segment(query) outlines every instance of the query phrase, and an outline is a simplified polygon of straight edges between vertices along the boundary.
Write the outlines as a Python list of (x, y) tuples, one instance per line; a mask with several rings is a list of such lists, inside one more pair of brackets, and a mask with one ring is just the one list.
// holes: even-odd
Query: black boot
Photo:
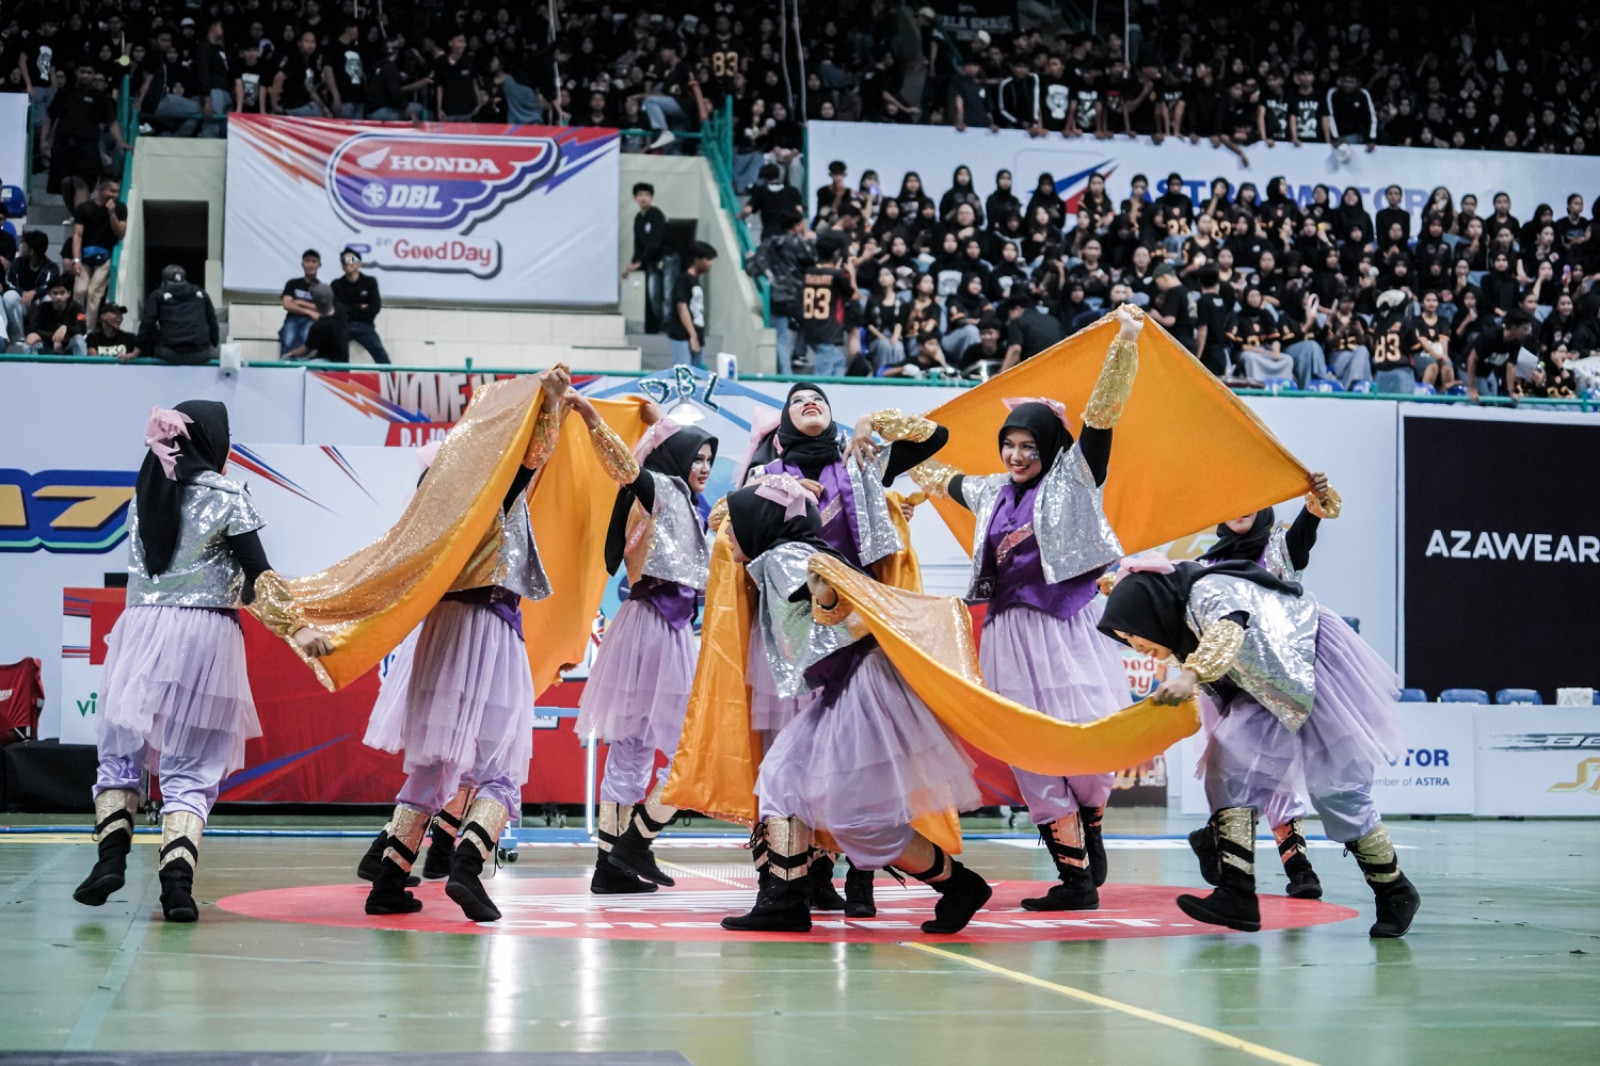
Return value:
[(437, 880), (449, 877), (460, 820), (449, 815), (448, 811), (441, 811), (436, 817), (430, 832), (429, 843), (424, 862), (422, 877), (428, 880)]
[(419, 882), (410, 875), (430, 819), (426, 813), (398, 804), (382, 836), (383, 847), (378, 850), (378, 867), (364, 905), (365, 914), (374, 915), (410, 914), (422, 910), (422, 902), (405, 889)]
[(934, 863), (928, 870), (914, 876), (930, 885), (940, 896), (935, 906), (935, 918), (921, 923), (921, 930), (927, 934), (953, 934), (961, 931), (992, 896), (992, 889), (981, 876), (944, 853), (938, 846), (934, 845)]
[(1218, 887), (1207, 896), (1179, 895), (1176, 900), (1178, 907), (1187, 915), (1199, 921), (1245, 932), (1257, 932), (1260, 928), (1259, 902), (1256, 895), (1253, 862), (1256, 819), (1253, 808), (1223, 808), (1215, 814), (1221, 858)]
[(1306, 840), (1303, 834), (1303, 820), (1297, 817), (1273, 829), (1279, 854), (1288, 880), (1286, 894), (1292, 898), (1309, 899), (1319, 899), (1323, 895), (1320, 880), (1308, 858)]
[(1089, 868), (1080, 818), (1076, 813), (1039, 827), (1039, 831), (1055, 865), (1059, 880), (1043, 897), (1026, 898), (1020, 901), (1023, 908), (1032, 911), (1085, 911), (1099, 909), (1098, 891)]
[(609, 853), (603, 851), (598, 854), (594, 871), (591, 880), (590, 891), (594, 894), (634, 894), (656, 892), (659, 886), (651, 882), (642, 880), (609, 862)]
[(834, 861), (829, 853), (821, 849), (813, 849), (807, 879), (809, 904), (812, 910), (829, 911), (842, 911), (846, 909), (846, 902), (838, 893), (833, 883)]
[(100, 906), (125, 883), (126, 860), (131, 848), (131, 840), (134, 826), (133, 815), (137, 802), (137, 794), (129, 789), (106, 789), (95, 798), (96, 817), (95, 838), (98, 843), (98, 859), (89, 874), (73, 893), (74, 900), (86, 905)]
[(1208, 885), (1219, 885), (1221, 857), (1217, 834), (1216, 818), (1214, 814), (1205, 825), (1188, 834), (1188, 840), (1191, 848), (1199, 862), (1199, 872)]
[(200, 816), (187, 812), (174, 812), (163, 817), (162, 845), (159, 858), (160, 900), (165, 920), (176, 923), (192, 923), (198, 919), (198, 908), (192, 894), (193, 883), (198, 856), (198, 847), (204, 823)]
[(805, 876), (790, 881), (782, 879), (768, 867), (761, 872), (757, 899), (751, 911), (745, 915), (724, 917), (721, 922), (723, 928), (735, 931), (750, 931), (806, 933), (812, 929), (812, 924)]
[(1088, 864), (1094, 886), (1098, 888), (1104, 884), (1108, 875), (1108, 862), (1103, 839), (1102, 822), (1105, 810), (1104, 806), (1094, 808), (1080, 807), (1079, 813), (1083, 831), (1084, 845), (1088, 858)]
[(637, 809), (631, 822), (612, 847), (608, 857), (611, 864), (627, 874), (662, 886), (671, 887), (675, 885), (675, 880), (659, 868), (651, 849), (650, 842), (640, 829), (639, 820), (644, 813)]
[[(357, 875), (362, 880), (370, 882), (374, 881), (380, 872), (384, 853), (390, 844), (387, 825), (374, 839), (358, 864)], [(405, 887), (414, 887), (420, 883), (420, 878), (409, 874), (405, 883)]]
[(487, 858), (495, 853), (498, 839), (509, 819), (509, 810), (493, 800), (479, 797), (468, 811), (460, 840), (455, 848), (446, 889), (447, 895), (459, 905), (468, 919), (475, 922), (491, 922), (501, 919), (502, 913), (489, 896), (480, 879)]
[(1421, 905), (1420, 893), (1399, 868), (1394, 848), (1385, 827), (1381, 824), (1345, 847), (1355, 856), (1374, 894), (1376, 905), (1376, 920), (1369, 930), (1369, 937), (1380, 939), (1398, 938), (1405, 935)]
[(846, 874), (844, 914), (849, 918), (873, 918), (877, 913), (874, 898), (874, 871), (860, 869), (851, 864)]

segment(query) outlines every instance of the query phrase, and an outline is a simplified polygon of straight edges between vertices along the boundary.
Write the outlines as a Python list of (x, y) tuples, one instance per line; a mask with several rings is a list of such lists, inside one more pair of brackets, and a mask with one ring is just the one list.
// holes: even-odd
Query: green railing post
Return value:
[[(131, 78), (125, 74), (122, 79), (118, 103), (118, 122), (128, 149), (124, 153), (120, 178), (122, 200), (126, 202), (131, 192), (133, 176), (133, 149), (138, 136), (138, 113), (131, 99)], [(109, 275), (105, 302), (116, 302), (118, 295), (118, 276), (123, 249), (127, 242), (125, 238), (114, 246), (109, 266)], [(134, 221), (130, 214), (129, 224)]]

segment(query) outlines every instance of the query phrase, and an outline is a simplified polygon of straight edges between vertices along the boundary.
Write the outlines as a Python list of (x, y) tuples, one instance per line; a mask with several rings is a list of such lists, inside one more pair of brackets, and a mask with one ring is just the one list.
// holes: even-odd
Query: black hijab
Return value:
[(1041, 465), (1040, 473), (1024, 483), (1012, 483), (1017, 497), (1040, 481), (1051, 468), (1061, 452), (1072, 445), (1074, 438), (1053, 409), (1044, 403), (1028, 402), (1014, 408), (1000, 428), (998, 442), (1003, 447), (1007, 430), (1022, 429), (1031, 433), (1038, 449)]
[(191, 400), (177, 404), (175, 410), (189, 417), (188, 435), (176, 437), (172, 443), (178, 448), (173, 478), (168, 478), (156, 453), (147, 452), (136, 481), (135, 501), (146, 572), (153, 577), (165, 572), (170, 564), (181, 530), (183, 485), (205, 471), (222, 473), (231, 448), (227, 406), (217, 401)]
[(760, 485), (739, 489), (727, 496), (728, 516), (734, 538), (743, 553), (752, 561), (779, 544), (790, 542), (801, 543), (815, 550), (838, 557), (838, 552), (822, 539), (820, 514), (814, 504), (808, 501), (803, 515), (787, 519), (785, 505), (758, 495)]
[(1220, 561), (1236, 560), (1254, 563), (1258, 560), (1269, 541), (1276, 522), (1274, 508), (1268, 507), (1258, 511), (1249, 530), (1243, 534), (1235, 533), (1225, 522), (1215, 527), (1219, 541), (1198, 558), (1202, 561)]
[(782, 449), (781, 456), (785, 461), (795, 464), (806, 478), (816, 479), (823, 468), (840, 459), (842, 452), (834, 426), (830, 424), (821, 434), (814, 436), (801, 432), (791, 419), (789, 403), (798, 391), (807, 390), (816, 392), (828, 406), (831, 419), (832, 405), (823, 388), (806, 382), (795, 382), (788, 391), (775, 437)]
[[(701, 447), (710, 444), (714, 461), (718, 443), (717, 438), (706, 431), (692, 426), (683, 426), (659, 443), (646, 457), (641, 465), (643, 471), (651, 471), (681, 480), (687, 485), (693, 465)], [(625, 486), (618, 490), (608, 528), (605, 546), (605, 563), (609, 573), (615, 573), (622, 563), (627, 536), (627, 519), (636, 496), (631, 487)]]
[(1187, 607), (1192, 587), (1196, 580), (1209, 574), (1224, 574), (1248, 580), (1270, 590), (1300, 596), (1303, 590), (1301, 585), (1279, 579), (1252, 562), (1233, 560), (1208, 567), (1194, 562), (1178, 562), (1171, 574), (1146, 571), (1131, 573), (1119, 579), (1113, 588), (1098, 626), (1101, 632), (1122, 643), (1128, 643), (1119, 633), (1142, 638), (1169, 648), (1181, 661), (1196, 650), (1200, 641), (1186, 623)]

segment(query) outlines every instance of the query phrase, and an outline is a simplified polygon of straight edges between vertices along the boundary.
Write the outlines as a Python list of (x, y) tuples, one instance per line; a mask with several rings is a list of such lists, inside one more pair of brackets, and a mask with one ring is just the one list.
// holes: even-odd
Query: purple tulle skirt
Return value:
[(698, 658), (698, 641), (689, 625), (674, 629), (657, 609), (642, 601), (625, 601), (606, 630), (582, 694), (576, 728), (579, 736), (597, 735), (604, 740), (641, 739), (670, 754), (676, 750), (683, 727)]
[(1012, 607), (986, 619), (978, 657), (987, 688), (1009, 699), (1064, 722), (1093, 722), (1125, 708), (1131, 701), (1127, 674), (1118, 645), (1096, 629), (1103, 608), (1094, 600), (1065, 620), (1029, 607)]
[(958, 743), (900, 677), (881, 648), (875, 648), (863, 657), (837, 698), (827, 708), (816, 698), (781, 732), (763, 760), (756, 786), (763, 817), (796, 816), (815, 827), (851, 833), (904, 825), (918, 817), (949, 809), (972, 810), (982, 802), (973, 775), (974, 765)]
[(467, 769), (496, 762), (526, 768), (531, 757), (535, 697), (526, 649), (521, 638), (490, 606), (443, 599), (401, 647), (384, 682), (363, 743), (381, 750), (405, 752), (406, 770), (437, 763)]
[(223, 732), (231, 738), (226, 774), (244, 768), (246, 740), (263, 735), (248, 681), (243, 633), (235, 616), (207, 609), (166, 606), (136, 606), (125, 609), (108, 637), (98, 729), (101, 739), (111, 726), (141, 736), (152, 752), (183, 752), (196, 746), (188, 738), (199, 732)]

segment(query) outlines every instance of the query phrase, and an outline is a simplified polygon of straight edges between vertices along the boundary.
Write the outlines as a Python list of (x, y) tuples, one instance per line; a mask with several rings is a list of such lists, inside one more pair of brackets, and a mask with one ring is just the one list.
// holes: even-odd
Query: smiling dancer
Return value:
[[(1209, 566), (1226, 561), (1252, 562), (1280, 578), (1297, 583), (1309, 560), (1322, 518), (1337, 518), (1340, 499), (1322, 472), (1313, 472), (1306, 503), (1287, 532), (1276, 524), (1274, 508), (1267, 508), (1224, 522), (1217, 527), (1218, 542), (1196, 559)], [(1307, 810), (1297, 788), (1292, 782), (1277, 791), (1262, 812), (1271, 827), (1288, 880), (1286, 893), (1293, 898), (1318, 899), (1322, 894), (1321, 883), (1309, 859), (1302, 823)], [(1191, 846), (1200, 861), (1201, 873), (1210, 885), (1217, 885), (1220, 872), (1221, 855), (1216, 823), (1212, 821), (1188, 835)], [(1256, 703), (1247, 692), (1221, 679), (1208, 687), (1225, 701), (1219, 705), (1211, 702), (1206, 714), (1208, 734), (1215, 729), (1218, 719)], [(1206, 774), (1203, 761), (1198, 773)]]
[(172, 410), (152, 408), (144, 437), (147, 448), (130, 511), (127, 605), (107, 640), (102, 709), (97, 728), (98, 770), (94, 796), (99, 861), (73, 894), (80, 903), (98, 907), (124, 883), (142, 769), (157, 770), (163, 791), (162, 841), (159, 856), (160, 902), (167, 921), (193, 923), (199, 916), (192, 890), (202, 832), (224, 776), (244, 767), (246, 740), (262, 735), (246, 673), (245, 646), (238, 614), (241, 605), (305, 656), (317, 657), (333, 650), (326, 634), (307, 625), (282, 578), (270, 568), (256, 531), (264, 526), (244, 485), (223, 477), (231, 445), (227, 407), (213, 401), (185, 401)]
[[(1090, 722), (1121, 709), (1128, 701), (1128, 683), (1119, 651), (1097, 630), (1096, 579), (1122, 552), (1102, 505), (1113, 432), (1134, 381), (1142, 313), (1126, 304), (1116, 313), (1120, 326), (1084, 412), (1081, 439), (1075, 443), (1059, 402), (1007, 400), (1012, 409), (999, 433), (999, 451), (1008, 472), (980, 477), (963, 475), (941, 463), (924, 464), (911, 474), (929, 493), (945, 495), (974, 513), (977, 526), (968, 599), (988, 600), (979, 660), (987, 686), (997, 693), (1063, 721)], [(1105, 881), (1106, 865), (1100, 827), (1115, 775), (1047, 777), (1012, 767), (1018, 787), (1057, 869), (1059, 880), (1044, 896), (1021, 901), (1028, 910), (1093, 910), (1099, 907), (1098, 886)]]
[[(646, 892), (675, 883), (657, 864), (650, 845), (677, 813), (660, 799), (683, 726), (699, 651), (692, 623), (710, 571), (710, 539), (695, 501), (706, 485), (715, 459), (717, 439), (705, 431), (664, 418), (655, 403), (645, 405), (644, 420), (651, 428), (631, 455), (587, 399), (573, 392), (568, 401), (590, 428), (598, 456), (620, 486), (606, 540), (604, 561), (611, 574), (626, 562), (630, 594), (609, 625), (579, 702), (578, 735), (599, 737), (609, 745), (599, 812), (599, 850), (590, 890), (598, 894)], [(656, 751), (665, 752), (669, 765), (652, 785)]]
[[(861, 417), (848, 446), (840, 443), (829, 398), (822, 387), (802, 381), (790, 386), (777, 428), (757, 445), (749, 462), (749, 479), (784, 474), (817, 485), (822, 540), (851, 565), (870, 571), (912, 548), (899, 531), (887, 489), (899, 475), (934, 455), (948, 439), (948, 430), (927, 419), (891, 408)], [(873, 873), (852, 866), (846, 877), (846, 894), (842, 900), (833, 886), (834, 861), (826, 849), (813, 848), (806, 865), (812, 904), (818, 910), (844, 910), (849, 917), (874, 916)], [(762, 734), (765, 748), (806, 703), (806, 696), (783, 698), (773, 690), (771, 671), (753, 661), (751, 671), (751, 728)], [(770, 857), (764, 826), (757, 826), (752, 838), (752, 857), (760, 875), (765, 877)], [(752, 640), (752, 656), (759, 655), (760, 641)], [(874, 440), (874, 433), (888, 444), (881, 448)], [(902, 518), (908, 518), (909, 507), (902, 505)]]
[[(531, 757), (535, 693), (522, 630), (521, 600), (547, 597), (551, 591), (533, 537), (527, 497), (536, 470), (546, 464), (558, 441), (561, 402), (570, 381), (564, 365), (540, 374), (541, 405), (526, 452), (495, 519), (464, 568), (401, 655), (363, 741), (381, 750), (404, 751), (407, 777), (390, 820), (362, 863), (369, 867), (376, 851), (377, 867), (365, 905), (367, 914), (406, 914), (421, 910), (422, 902), (406, 890), (421, 842), (436, 814), (455, 806), (462, 825), (460, 840), (451, 850), (446, 892), (472, 922), (496, 921), (502, 916), (479, 877), (513, 812), (519, 811)], [(463, 803), (462, 786), (477, 790), (469, 807)]]
[(1189, 698), (1198, 685), (1226, 678), (1254, 698), (1254, 703), (1230, 709), (1212, 735), (1207, 763), (1207, 786), (1222, 857), (1217, 888), (1207, 896), (1179, 895), (1177, 905), (1194, 919), (1252, 933), (1261, 927), (1254, 873), (1255, 820), (1297, 765), (1327, 833), (1353, 853), (1376, 898), (1376, 919), (1368, 934), (1376, 939), (1404, 936), (1420, 905), (1420, 894), (1399, 868), (1395, 849), (1370, 796), (1375, 767), (1403, 747), (1392, 709), (1399, 689), (1394, 673), (1350, 627), (1301, 588), (1250, 561), (1226, 561), (1211, 567), (1150, 556), (1125, 561), (1100, 622), (1102, 632), (1162, 661), (1175, 657), (1181, 665), (1154, 693), (1155, 702), (1169, 705)]

